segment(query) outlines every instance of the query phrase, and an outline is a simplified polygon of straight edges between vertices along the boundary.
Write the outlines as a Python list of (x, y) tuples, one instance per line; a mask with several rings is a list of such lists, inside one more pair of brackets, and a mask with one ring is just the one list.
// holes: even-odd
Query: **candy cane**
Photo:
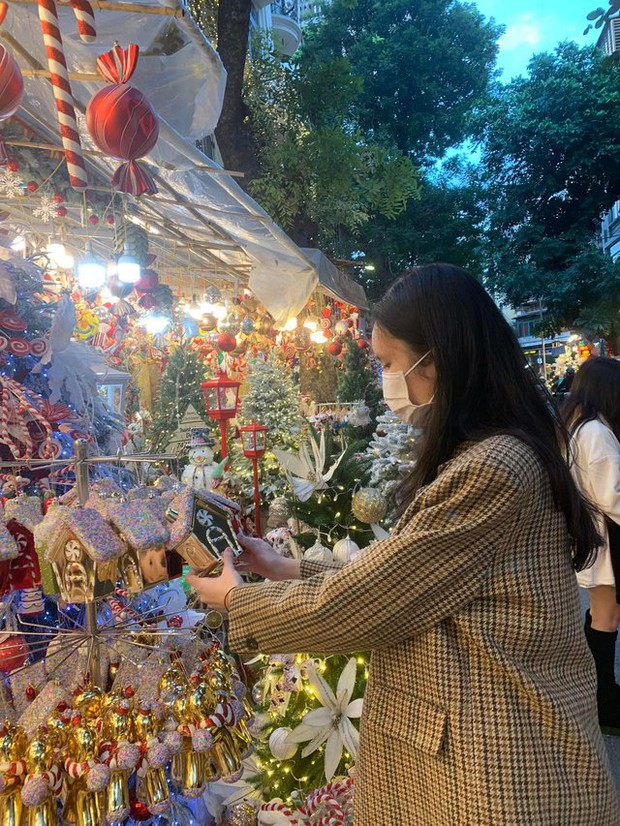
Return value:
[(92, 6), (88, 0), (60, 0), (61, 3), (68, 4), (73, 10), (77, 21), (79, 37), (83, 42), (90, 43), (94, 42), (96, 39), (95, 18)]
[(70, 183), (74, 189), (86, 189), (88, 182), (72, 95), (57, 14), (55, 0), (37, 0), (39, 15), (55, 99), (62, 141), (64, 149)]
[(0, 763), (0, 774), (7, 774), (11, 776), (20, 776), (26, 773), (27, 769), (26, 761), (18, 760), (17, 761), (5, 762)]
[(282, 803), (278, 801), (272, 801), (261, 805), (260, 811), (273, 811), (281, 813), (286, 818), (287, 818), (291, 826), (298, 826), (298, 819), (292, 811)]
[[(34, 443), (27, 427), (24, 413), (29, 414), (32, 419), (45, 430), (46, 438), (44, 443), (43, 452), (47, 454), (50, 450), (53, 439), (53, 432), (50, 424), (32, 404), (24, 393), (22, 385), (7, 377), (1, 377), (0, 382), (0, 434), (16, 459), (31, 458), (34, 453)], [(24, 452), (10, 432), (9, 425), (16, 427), (19, 433), (19, 441), (26, 447)], [(11, 414), (18, 405), (18, 415), (16, 421), (11, 421)]]

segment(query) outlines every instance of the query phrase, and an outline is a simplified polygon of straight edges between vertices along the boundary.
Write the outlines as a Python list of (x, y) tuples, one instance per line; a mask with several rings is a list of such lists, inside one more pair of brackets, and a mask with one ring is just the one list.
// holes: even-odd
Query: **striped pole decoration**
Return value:
[(86, 0), (60, 0), (61, 3), (69, 5), (73, 10), (77, 21), (78, 31), (81, 41), (88, 43), (93, 43), (96, 39), (95, 18), (91, 3)]
[(37, 0), (39, 15), (55, 99), (62, 142), (64, 148), (70, 184), (74, 189), (81, 190), (87, 188), (88, 182), (73, 101), (56, 8), (55, 0)]

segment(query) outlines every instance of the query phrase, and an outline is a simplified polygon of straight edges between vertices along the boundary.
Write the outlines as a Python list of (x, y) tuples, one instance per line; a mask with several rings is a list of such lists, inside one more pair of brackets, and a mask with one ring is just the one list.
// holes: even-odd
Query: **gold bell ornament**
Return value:
[(66, 821), (77, 826), (100, 826), (105, 823), (104, 794), (110, 779), (110, 770), (106, 764), (99, 761), (100, 738), (95, 725), (82, 717), (79, 712), (74, 711), (71, 730), (69, 734), (67, 746), (67, 755), (64, 766), (66, 774), (70, 779), (63, 815)]
[(62, 784), (62, 774), (57, 751), (53, 748), (54, 733), (48, 731), (45, 726), (41, 726), (29, 743), (26, 753), (26, 761), (28, 773), (21, 791), (22, 802), (26, 808), (27, 815), (24, 826), (54, 826), (58, 823), (57, 812), (57, 795), (60, 791)]
[(22, 784), (26, 770), (26, 763), (24, 759), (28, 743), (27, 734), (22, 727), (13, 725), (7, 720), (0, 728), (0, 826), (21, 826), (23, 806), (21, 796)]
[(137, 793), (138, 799), (145, 803), (152, 814), (160, 814), (167, 810), (170, 804), (169, 790), (165, 774), (164, 767), (170, 758), (170, 750), (168, 746), (159, 740), (158, 736), (162, 728), (161, 724), (150, 705), (146, 703), (135, 712), (134, 721), (137, 739), (140, 743), (143, 756), (138, 769), (138, 788)]
[(117, 695), (107, 709), (102, 724), (102, 735), (104, 742), (101, 748), (101, 759), (110, 767), (110, 781), (106, 789), (104, 807), (108, 823), (124, 820), (130, 812), (129, 779), (139, 762), (141, 755), (139, 747), (134, 742), (136, 735), (131, 701), (129, 697)]

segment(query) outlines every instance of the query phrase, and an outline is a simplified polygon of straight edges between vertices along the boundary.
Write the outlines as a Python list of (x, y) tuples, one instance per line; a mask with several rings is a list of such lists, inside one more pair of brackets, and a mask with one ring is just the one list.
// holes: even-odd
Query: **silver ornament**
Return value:
[(204, 294), (204, 298), (206, 303), (212, 304), (216, 304), (220, 302), (222, 297), (221, 292), (217, 287), (211, 287), (207, 288)]
[(254, 322), (252, 318), (247, 316), (241, 321), (241, 330), (245, 335), (249, 335), (253, 332), (255, 327)]

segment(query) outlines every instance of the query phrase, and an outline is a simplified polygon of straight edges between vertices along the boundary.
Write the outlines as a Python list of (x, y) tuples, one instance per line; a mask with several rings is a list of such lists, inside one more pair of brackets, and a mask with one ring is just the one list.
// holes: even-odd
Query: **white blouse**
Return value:
[[(620, 443), (609, 426), (602, 419), (596, 419), (581, 425), (574, 435), (572, 441), (572, 449), (573, 453), (571, 471), (574, 479), (585, 496), (604, 514), (620, 525)], [(606, 526), (602, 516), (597, 515), (597, 525), (604, 542), (599, 550), (595, 563), (577, 574), (578, 581), (581, 586), (587, 588), (603, 585), (615, 585)]]

